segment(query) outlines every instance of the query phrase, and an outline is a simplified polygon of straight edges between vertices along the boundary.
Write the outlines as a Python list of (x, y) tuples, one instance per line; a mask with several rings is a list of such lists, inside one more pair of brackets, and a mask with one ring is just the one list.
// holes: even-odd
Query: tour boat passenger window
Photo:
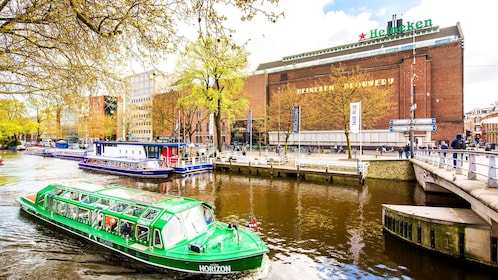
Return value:
[(49, 200), (48, 206), (48, 210), (51, 212), (56, 212), (57, 210), (57, 203), (58, 201), (53, 198), (55, 197), (50, 197)]
[(127, 207), (128, 209), (129, 204), (127, 203), (119, 202), (114, 203), (110, 209), (110, 210), (118, 213), (122, 213)]
[(151, 208), (149, 208), (143, 215), (142, 217), (143, 219), (152, 220), (157, 216), (158, 213), (159, 215), (159, 210)]
[(79, 221), (86, 224), (89, 222), (89, 209), (81, 208), (82, 207), (78, 208), (78, 221)]
[(86, 194), (82, 193), (80, 196), (80, 200), (81, 202), (86, 204), (90, 204), (90, 200), (88, 194)]
[(122, 220), (121, 223), (120, 228), (121, 234), (127, 236), (131, 236), (133, 232), (133, 230), (134, 224), (128, 221)]
[(79, 193), (75, 192), (72, 192), (72, 196), (70, 198), (73, 200), (78, 201), (79, 197)]
[(129, 216), (137, 217), (141, 215), (145, 210), (145, 207), (137, 206), (138, 205), (133, 205), (127, 210), (125, 214)]
[(68, 204), (67, 209), (66, 216), (71, 219), (75, 219), (77, 216), (77, 207), (71, 204)]
[(58, 196), (62, 193), (63, 193), (64, 189), (58, 188), (53, 189), (50, 193), (50, 194)]
[(64, 215), (66, 212), (66, 206), (67, 206), (65, 202), (59, 201), (57, 205), (57, 214), (62, 215)]
[(214, 216), (211, 209), (208, 205), (203, 204), (202, 207), (202, 209), (203, 215), (207, 225), (208, 225), (214, 222)]
[(88, 198), (89, 200), (89, 204), (92, 204), (98, 201), (99, 199), (98, 197), (93, 195), (89, 195)]
[(46, 199), (46, 195), (42, 195), (44, 196), (41, 196), (37, 203), (37, 205), (41, 206), (43, 209), (45, 204)]
[(72, 191), (66, 191), (61, 195), (59, 195), (63, 198), (66, 198), (67, 199), (71, 198), (72, 195)]
[(162, 244), (160, 231), (157, 229), (155, 229), (154, 232), (154, 246), (158, 248), (162, 248)]
[(137, 225), (137, 240), (142, 241), (146, 243), (148, 243), (148, 235), (149, 231), (148, 228), (143, 226)]
[(112, 232), (117, 233), (117, 228), (118, 230), (117, 224), (118, 226), (118, 220), (117, 218), (112, 216), (106, 215), (105, 218), (105, 230), (108, 231)]
[(99, 202), (101, 204), (107, 206), (111, 205), (111, 203), (112, 201), (106, 198), (102, 198)]
[(102, 226), (103, 214), (97, 209), (92, 212), (91, 220), (92, 222), (92, 226), (95, 227), (101, 228)]

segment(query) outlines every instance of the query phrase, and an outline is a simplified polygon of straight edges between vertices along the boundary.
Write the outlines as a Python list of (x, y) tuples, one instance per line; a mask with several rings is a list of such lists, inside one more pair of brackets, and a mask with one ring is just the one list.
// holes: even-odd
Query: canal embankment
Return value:
[[(286, 159), (283, 163), (278, 155), (274, 155), (262, 154), (258, 152), (249, 152), (244, 156), (221, 158), (214, 162), (214, 167), (217, 171), (237, 173), (258, 176), (290, 178), (295, 178), (307, 180), (314, 180), (332, 182), (339, 179), (356, 180), (363, 184), (364, 179), (373, 179), (411, 181), (417, 180), (416, 179), (412, 164), (407, 158), (399, 158), (397, 153), (390, 153), (378, 154), (374, 151), (365, 151), (360, 155), (354, 155), (353, 159), (348, 159), (347, 154), (341, 153), (322, 153), (302, 154), (290, 153), (286, 155)], [(361, 169), (364, 165), (368, 166), (366, 170)], [(303, 166), (303, 162), (309, 163)]]

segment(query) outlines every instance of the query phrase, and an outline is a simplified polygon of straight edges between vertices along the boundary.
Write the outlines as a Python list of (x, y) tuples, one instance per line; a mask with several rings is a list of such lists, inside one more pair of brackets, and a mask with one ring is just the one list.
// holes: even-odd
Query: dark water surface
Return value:
[(20, 211), (15, 199), (22, 195), (35, 192), (52, 182), (79, 178), (100, 183), (115, 184), (158, 192), (192, 197), (211, 203), (219, 220), (244, 224), (252, 217), (258, 219), (260, 234), (270, 249), (265, 267), (258, 273), (230, 277), (234, 279), (386, 279), (493, 279), (498, 272), (478, 267), (465, 265), (453, 259), (432, 255), (384, 236), (382, 229), (381, 203), (421, 205), (460, 205), (459, 199), (425, 194), (413, 183), (372, 180), (367, 180), (365, 185), (308, 182), (304, 181), (251, 177), (225, 173), (207, 173), (184, 178), (159, 181), (146, 181), (88, 172), (79, 169), (75, 161), (26, 155), (20, 153), (0, 151), (0, 155), (4, 158), (4, 165), (0, 167), (0, 279), (196, 279), (200, 277), (168, 271), (158, 271), (104, 249), (51, 228), (47, 228)]

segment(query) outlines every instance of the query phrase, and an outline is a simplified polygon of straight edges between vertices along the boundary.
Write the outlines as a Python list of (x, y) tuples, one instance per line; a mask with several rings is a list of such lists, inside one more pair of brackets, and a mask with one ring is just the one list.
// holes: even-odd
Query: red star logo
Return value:
[(368, 35), (362, 32), (360, 36), (359, 34), (360, 39), (358, 40), (362, 41), (360, 40), (365, 40), (366, 39), (366, 35)]

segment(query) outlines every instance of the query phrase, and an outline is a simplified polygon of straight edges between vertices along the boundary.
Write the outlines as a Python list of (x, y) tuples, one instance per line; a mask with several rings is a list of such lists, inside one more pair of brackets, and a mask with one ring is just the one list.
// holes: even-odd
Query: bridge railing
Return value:
[(457, 176), (466, 173), (469, 180), (481, 180), (487, 183), (489, 187), (498, 188), (497, 167), (498, 152), (492, 152), (469, 150), (437, 149), (418, 149), (414, 151), (414, 158), (423, 161), (427, 163), (450, 171), (454, 171)]

